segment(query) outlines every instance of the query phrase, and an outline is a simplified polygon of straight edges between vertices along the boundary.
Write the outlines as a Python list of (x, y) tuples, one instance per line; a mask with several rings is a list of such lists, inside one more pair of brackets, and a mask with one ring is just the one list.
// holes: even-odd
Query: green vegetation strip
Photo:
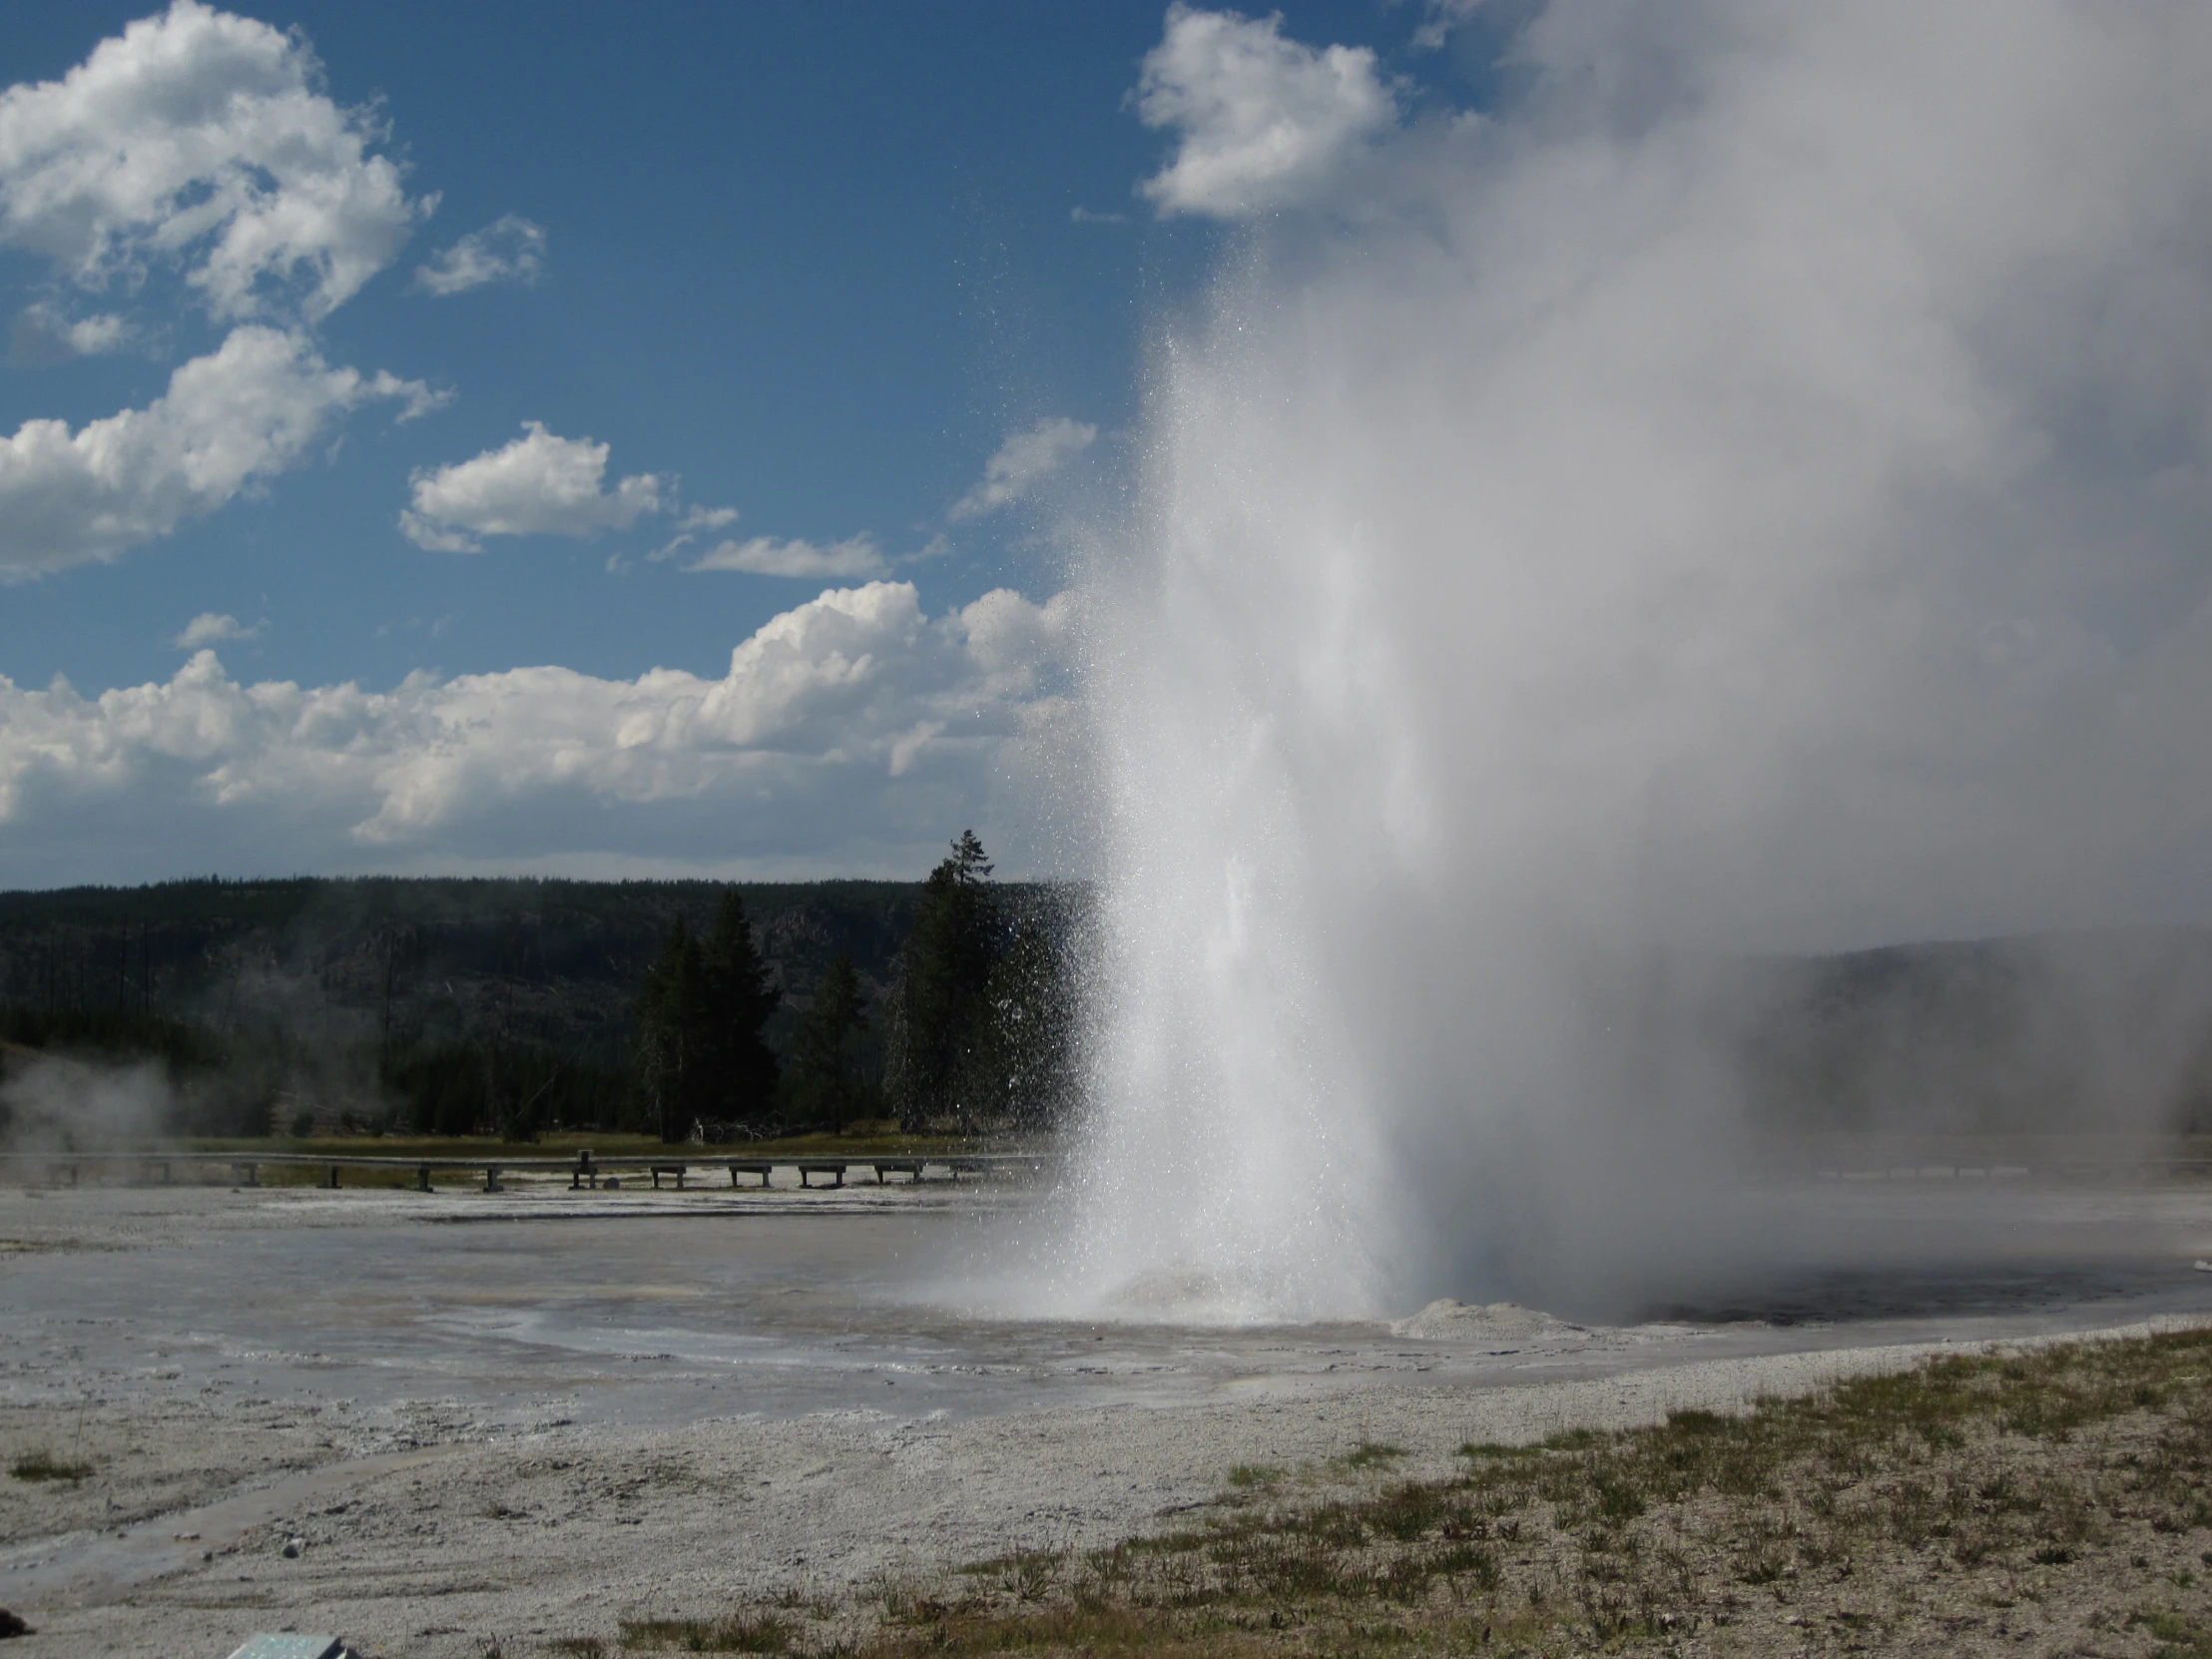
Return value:
[(47, 1449), (36, 1449), (18, 1456), (9, 1464), (9, 1473), (13, 1479), (32, 1482), (62, 1481), (76, 1483), (94, 1473), (94, 1465), (87, 1461), (59, 1457)]
[(1903, 1374), (1845, 1382), (1802, 1398), (1765, 1398), (1740, 1416), (1685, 1409), (1654, 1426), (1612, 1432), (1572, 1429), (1533, 1445), (1467, 1444), (1451, 1478), (1402, 1480), (1397, 1447), (1367, 1444), (1307, 1469), (1237, 1465), (1204, 1522), (1088, 1552), (1027, 1552), (976, 1565), (929, 1591), (905, 1587), (864, 1604), (739, 1606), (704, 1620), (629, 1624), (614, 1638), (560, 1643), (576, 1653), (765, 1652), (898, 1659), (919, 1655), (1261, 1654), (1908, 1651), (2101, 1651), (2164, 1659), (2212, 1659), (2212, 1331), (2191, 1333), (1933, 1362)]
[(480, 1163), (489, 1160), (573, 1160), (581, 1150), (591, 1150), (597, 1159), (651, 1157), (679, 1163), (687, 1157), (703, 1162), (761, 1158), (942, 1155), (1027, 1150), (1006, 1138), (908, 1135), (892, 1131), (874, 1134), (816, 1135), (708, 1144), (690, 1141), (666, 1143), (653, 1136), (604, 1133), (549, 1135), (532, 1142), (503, 1141), (489, 1137), (336, 1136), (308, 1138), (196, 1138), (177, 1143), (176, 1150), (228, 1154), (300, 1154), (341, 1159), (352, 1156)]
[[(703, 1175), (731, 1161), (789, 1163), (804, 1159), (863, 1161), (873, 1157), (936, 1160), (1008, 1155), (1049, 1156), (1053, 1148), (1042, 1136), (1028, 1138), (903, 1134), (886, 1124), (879, 1133), (809, 1136), (712, 1144), (661, 1142), (655, 1137), (590, 1133), (521, 1143), (478, 1137), (204, 1138), (80, 1152), (47, 1151), (0, 1157), (7, 1178), (138, 1184), (157, 1166), (166, 1166), (168, 1179), (180, 1183), (231, 1184), (252, 1164), (258, 1186), (322, 1187), (331, 1165), (342, 1169), (344, 1187), (413, 1190), (425, 1164), (449, 1186), (455, 1174), (496, 1164), (511, 1177), (534, 1171), (542, 1180), (572, 1171), (580, 1151), (591, 1150), (596, 1166), (609, 1175), (632, 1177), (639, 1161), (687, 1165)], [(0, 1251), (32, 1247), (0, 1241)]]

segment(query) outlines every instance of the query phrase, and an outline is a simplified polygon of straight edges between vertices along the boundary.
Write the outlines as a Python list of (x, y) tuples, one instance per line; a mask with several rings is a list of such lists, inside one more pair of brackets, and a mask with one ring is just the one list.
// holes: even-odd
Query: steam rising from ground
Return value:
[(173, 1110), (173, 1092), (160, 1067), (152, 1064), (124, 1067), (100, 1066), (68, 1059), (37, 1057), (17, 1066), (0, 1065), (0, 1149), (12, 1153), (52, 1153), (103, 1150), (140, 1145), (166, 1131)]
[(1559, 3), (1518, 34), (1498, 111), (1400, 130), (1347, 178), (1360, 192), (1256, 231), (1204, 314), (1172, 328), (1153, 383), (1142, 522), (1093, 576), (1108, 858), (1096, 1115), (1054, 1296), (1082, 1307), (1269, 1319), (1591, 1292), (1622, 1259), (1688, 1262), (1734, 1238), (1714, 1190), (1743, 1081), (1715, 1031), (1720, 954), (2205, 915), (2212, 872), (2212, 12), (2186, 5)]

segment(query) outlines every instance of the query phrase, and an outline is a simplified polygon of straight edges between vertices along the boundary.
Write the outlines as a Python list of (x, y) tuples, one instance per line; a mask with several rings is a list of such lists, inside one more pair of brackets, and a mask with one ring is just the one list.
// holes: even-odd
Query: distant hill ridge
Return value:
[(656, 947), (676, 916), (703, 929), (730, 885), (742, 893), (779, 982), (802, 1001), (835, 953), (849, 954), (865, 983), (884, 982), (912, 920), (921, 883), (845, 880), (792, 884), (503, 878), (301, 877), (278, 880), (184, 880), (130, 888), (90, 887), (0, 893), (0, 1002), (38, 1008), (109, 1009), (228, 1027), (309, 1015), (332, 1035), (461, 1038), (493, 999), (505, 1024), (546, 1040), (568, 1040), (621, 1021)]
[[(706, 933), (727, 891), (742, 894), (773, 980), (786, 995), (766, 1034), (780, 1050), (834, 956), (851, 959), (865, 1008), (881, 1004), (922, 897), (923, 883), (846, 879), (810, 882), (606, 881), (530, 878), (294, 877), (269, 880), (189, 879), (142, 886), (0, 891), (0, 1036), (71, 1052), (163, 1056), (196, 1093), (196, 1122), (254, 1121), (268, 1098), (372, 1117), (381, 1102), (412, 1098), (419, 1107), (466, 1071), (466, 1094), (498, 1098), (554, 1079), (560, 1111), (604, 1119), (617, 1109), (631, 1065), (635, 1002), (649, 966), (675, 919)], [(1004, 915), (1061, 916), (1060, 889), (1023, 883), (995, 884)]]
[[(834, 954), (851, 957), (867, 1004), (879, 1006), (921, 899), (921, 882), (591, 881), (527, 878), (297, 877), (0, 892), (0, 1034), (68, 1047), (191, 1055), (198, 1040), (256, 1044), (276, 1087), (320, 1097), (342, 1096), (331, 1057), (438, 1048), (544, 1053), (574, 1070), (596, 1068), (604, 1091), (628, 1064), (634, 999), (657, 946), (676, 916), (704, 931), (725, 890), (741, 892), (785, 1001), (768, 1034), (780, 1048)], [(1964, 1131), (2212, 1127), (2212, 929), (2121, 929), (1901, 945), (1818, 956), (1654, 960), (1650, 982), (1622, 989), (1652, 1011), (1652, 1030), (1732, 1056), (1742, 1116), (1762, 1126)], [(1007, 883), (998, 888), (1008, 910), (1068, 913), (1056, 888)]]
[(1762, 958), (1735, 963), (1708, 1001), (1742, 1053), (1750, 1114), (1774, 1126), (1891, 1129), (1937, 1132), (2212, 1129), (2212, 928), (2117, 927), (1972, 940), (1918, 943), (1819, 956)]

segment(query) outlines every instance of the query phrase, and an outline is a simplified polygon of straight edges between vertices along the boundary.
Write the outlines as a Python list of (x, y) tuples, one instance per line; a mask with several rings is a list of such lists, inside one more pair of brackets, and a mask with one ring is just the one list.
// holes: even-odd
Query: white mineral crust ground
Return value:
[(1002, 1319), (966, 1306), (978, 1263), (1004, 1262), (1021, 1197), (935, 1191), (415, 1194), (202, 1188), (0, 1191), (0, 1463), (38, 1452), (92, 1468), (79, 1482), (0, 1477), (0, 1602), (40, 1627), (25, 1655), (221, 1655), (254, 1630), (327, 1630), (371, 1654), (476, 1657), (493, 1636), (516, 1654), (565, 1638), (612, 1637), (622, 1619), (707, 1616), (785, 1590), (833, 1603), (1019, 1548), (1089, 1547), (1166, 1523), (1220, 1492), (1234, 1463), (1319, 1464), (1369, 1439), (1406, 1448), (1400, 1473), (1442, 1475), (1460, 1443), (1651, 1420), (1684, 1405), (1724, 1408), (1956, 1346), (2212, 1320), (2212, 1187), (1963, 1189), (1908, 1182), (1781, 1194), (1790, 1205), (1849, 1211), (1901, 1245), (1890, 1259), (1786, 1264), (1641, 1324), (1607, 1326), (1504, 1304), (1437, 1302), (1377, 1323), (1233, 1329)]

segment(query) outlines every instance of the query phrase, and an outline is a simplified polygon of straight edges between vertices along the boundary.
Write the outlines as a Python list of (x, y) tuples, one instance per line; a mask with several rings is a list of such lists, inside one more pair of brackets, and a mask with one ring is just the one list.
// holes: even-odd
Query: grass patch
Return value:
[(2137, 1612), (2129, 1616), (2128, 1626), (2141, 1626), (2160, 1644), (2152, 1653), (2151, 1659), (2212, 1659), (2212, 1633), (2176, 1612)]
[(94, 1465), (88, 1461), (60, 1458), (48, 1450), (40, 1449), (19, 1456), (8, 1466), (12, 1478), (33, 1482), (58, 1481), (79, 1482), (94, 1473)]
[(1219, 1502), (1165, 1530), (1079, 1555), (1020, 1552), (843, 1612), (817, 1642), (758, 1608), (718, 1623), (625, 1626), (622, 1649), (838, 1653), (857, 1659), (922, 1659), (923, 1655), (1522, 1653), (1706, 1651), (1786, 1621), (1811, 1645), (1937, 1651), (2006, 1639), (2001, 1621), (2033, 1620), (2038, 1652), (2097, 1648), (2101, 1631), (2168, 1659), (2212, 1659), (2212, 1634), (2170, 1605), (2212, 1562), (2212, 1331), (2067, 1346), (2021, 1355), (1949, 1358), (1728, 1414), (1689, 1409), (1634, 1430), (1564, 1429), (1529, 1447), (1467, 1443), (1451, 1477), (1417, 1481), (1392, 1475), (1405, 1450), (1372, 1441), (1295, 1476), (1270, 1464), (1235, 1465)]
[(1457, 1456), (1473, 1459), (1527, 1459), (1539, 1456), (1543, 1448), (1535, 1445), (1505, 1444), (1494, 1442), (1466, 1442), (1457, 1449)]
[(1409, 1455), (1403, 1448), (1380, 1442), (1363, 1441), (1351, 1451), (1331, 1461), (1333, 1468), (1352, 1471), (1382, 1467)]
[(1064, 1557), (1058, 1552), (1024, 1550), (962, 1567), (959, 1571), (964, 1575), (993, 1578), (1005, 1592), (1023, 1603), (1043, 1600), (1052, 1587)]
[(356, 1134), (312, 1137), (190, 1138), (174, 1143), (173, 1150), (229, 1154), (276, 1153), (321, 1156), (367, 1155), (433, 1161), (443, 1157), (479, 1161), (494, 1157), (571, 1159), (587, 1148), (599, 1158), (691, 1155), (699, 1159), (802, 1156), (936, 1155), (1010, 1150), (1002, 1141), (985, 1137), (910, 1135), (894, 1131), (859, 1134), (823, 1134), (713, 1145), (662, 1142), (657, 1136), (590, 1132), (549, 1134), (534, 1142), (514, 1142), (492, 1137), (446, 1137)]
[(1277, 1465), (1254, 1463), (1242, 1463), (1231, 1466), (1226, 1477), (1230, 1487), (1241, 1490), (1271, 1487), (1286, 1479), (1288, 1471)]
[(709, 1620), (656, 1620), (625, 1622), (621, 1630), (621, 1646), (631, 1650), (718, 1653), (782, 1654), (790, 1652), (796, 1631), (788, 1622), (769, 1614), (738, 1615)]
[(1091, 1599), (1035, 1611), (1000, 1612), (982, 1604), (928, 1604), (926, 1614), (881, 1632), (863, 1647), (844, 1651), (857, 1655), (946, 1655), (956, 1659), (979, 1659), (988, 1655), (1069, 1654), (1158, 1656), (1162, 1659), (1209, 1659), (1267, 1652), (1266, 1645), (1224, 1620), (1191, 1617), (1172, 1609)]

